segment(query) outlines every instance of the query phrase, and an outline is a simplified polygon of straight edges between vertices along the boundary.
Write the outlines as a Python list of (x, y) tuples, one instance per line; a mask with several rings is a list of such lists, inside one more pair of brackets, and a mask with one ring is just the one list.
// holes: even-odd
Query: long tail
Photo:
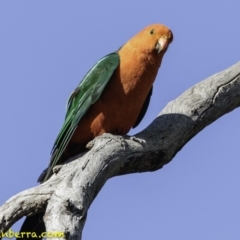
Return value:
[[(42, 239), (41, 234), (46, 231), (45, 225), (43, 219), (44, 212), (42, 213), (37, 213), (37, 214), (26, 218), (20, 230), (21, 234), (19, 239), (18, 237), (17, 239), (26, 240), (31, 240)], [(26, 233), (31, 233), (29, 234)]]

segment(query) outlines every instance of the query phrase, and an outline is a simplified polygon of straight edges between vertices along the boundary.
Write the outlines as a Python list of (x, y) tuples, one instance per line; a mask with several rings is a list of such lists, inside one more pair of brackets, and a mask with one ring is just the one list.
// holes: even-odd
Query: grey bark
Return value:
[(65, 231), (65, 239), (80, 239), (86, 218), (87, 212), (92, 202), (107, 180), (114, 176), (140, 172), (155, 171), (161, 168), (172, 160), (177, 153), (188, 141), (204, 128), (225, 114), (240, 106), (240, 62), (231, 67), (204, 80), (189, 89), (176, 99), (170, 102), (166, 106), (152, 123), (145, 129), (132, 138), (127, 136), (114, 136), (107, 134), (96, 138), (87, 145), (91, 149), (85, 154), (78, 156), (64, 164), (59, 172), (55, 174), (45, 183), (20, 193), (11, 198), (0, 207), (0, 232), (6, 231), (19, 219), (25, 215), (32, 215), (46, 210), (44, 219), (47, 231), (51, 232), (58, 231)]

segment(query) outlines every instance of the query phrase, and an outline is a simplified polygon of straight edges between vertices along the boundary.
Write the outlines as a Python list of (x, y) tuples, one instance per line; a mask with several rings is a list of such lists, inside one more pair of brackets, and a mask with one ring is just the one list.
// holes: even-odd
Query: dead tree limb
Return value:
[(0, 232), (7, 231), (12, 224), (25, 215), (32, 215), (36, 213), (45, 211), (45, 215), (44, 219), (47, 231), (51, 232), (58, 231), (65, 231), (65, 239), (81, 239), (81, 235), (86, 218), (87, 212), (92, 202), (107, 180), (114, 176), (140, 172), (154, 171), (159, 169), (172, 160), (179, 150), (193, 137), (200, 131), (220, 117), (236, 108), (240, 106), (240, 62), (222, 72), (216, 74), (197, 84), (186, 91), (176, 99), (168, 103), (167, 105), (158, 116), (146, 129), (139, 133), (133, 138), (127, 136), (123, 137), (106, 134), (100, 137), (95, 138), (89, 145), (90, 150), (85, 154), (83, 154), (63, 165), (62, 169), (43, 184), (20, 193), (10, 199), (0, 207)]

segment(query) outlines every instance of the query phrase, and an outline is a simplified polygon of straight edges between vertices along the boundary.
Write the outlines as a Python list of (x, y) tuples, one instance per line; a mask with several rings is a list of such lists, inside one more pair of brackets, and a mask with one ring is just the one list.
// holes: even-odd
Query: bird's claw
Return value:
[(123, 136), (117, 135), (113, 135), (108, 133), (104, 133), (103, 136), (103, 137), (107, 138), (106, 137), (114, 140), (118, 142), (119, 144), (120, 142), (121, 148), (122, 146), (125, 151), (125, 147), (127, 144)]
[(131, 139), (130, 140), (134, 141), (141, 144), (142, 145), (146, 145), (146, 141), (144, 139), (138, 138), (134, 136), (133, 136), (129, 138)]
[(93, 139), (92, 141), (88, 142), (86, 146), (85, 145), (86, 149), (90, 149), (89, 150), (94, 146), (95, 140)]
[[(97, 137), (104, 138), (109, 138), (109, 139), (117, 141), (119, 144), (120, 142), (121, 147), (123, 147), (125, 151), (125, 146), (127, 145), (125, 140), (123, 136), (115, 135), (113, 135), (109, 133), (105, 133), (101, 136), (99, 136)], [(85, 147), (88, 149), (90, 149), (94, 146), (96, 139), (96, 138), (94, 139), (88, 143), (87, 144)]]

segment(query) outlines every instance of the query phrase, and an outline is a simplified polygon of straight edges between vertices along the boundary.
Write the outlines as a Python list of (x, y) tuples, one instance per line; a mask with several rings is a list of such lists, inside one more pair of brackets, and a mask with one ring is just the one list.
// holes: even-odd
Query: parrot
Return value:
[[(53, 173), (53, 168), (80, 153), (86, 151), (86, 144), (92, 140), (97, 136), (107, 133), (115, 135), (125, 135), (133, 128), (139, 125), (145, 114), (148, 108), (153, 89), (153, 85), (159, 70), (164, 55), (173, 39), (173, 33), (169, 28), (162, 24), (151, 24), (143, 29), (129, 40), (121, 47), (116, 51), (109, 54), (102, 58), (90, 69), (70, 96), (67, 102), (67, 109), (63, 125), (53, 145), (49, 166), (40, 176), (38, 180), (41, 183), (47, 181)], [(46, 230), (42, 218), (44, 213), (37, 214), (26, 218), (20, 231), (25, 232), (34, 231), (40, 233)]]

